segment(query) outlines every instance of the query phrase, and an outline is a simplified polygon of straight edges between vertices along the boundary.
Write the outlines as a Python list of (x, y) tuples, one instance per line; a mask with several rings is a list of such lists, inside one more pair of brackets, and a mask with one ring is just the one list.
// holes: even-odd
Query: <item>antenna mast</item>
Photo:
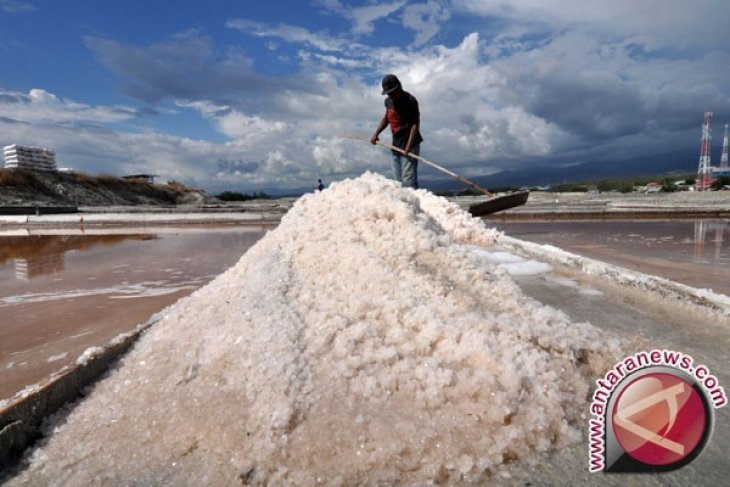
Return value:
[(711, 130), (710, 125), (713, 112), (704, 112), (704, 120), (702, 128), (701, 151), (699, 162), (698, 172), (696, 184), (697, 191), (706, 191), (710, 189), (711, 181)]

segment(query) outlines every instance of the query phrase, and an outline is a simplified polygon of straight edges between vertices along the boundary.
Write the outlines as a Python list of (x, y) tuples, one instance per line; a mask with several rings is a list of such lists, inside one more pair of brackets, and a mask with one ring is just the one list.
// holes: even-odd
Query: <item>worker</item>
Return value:
[[(418, 103), (415, 97), (402, 89), (399, 79), (393, 74), (388, 74), (382, 78), (382, 95), (387, 95), (385, 102), (385, 113), (370, 141), (374, 145), (378, 142), (380, 133), (390, 124), (392, 135), (392, 145), (401, 149), (407, 154), (420, 155), (420, 145), (423, 140), (420, 133), (420, 115)], [(397, 151), (392, 151), (393, 172), (396, 180), (402, 183), (403, 187), (418, 188), (417, 173), (418, 160), (412, 157), (405, 156)]]
[(317, 189), (318, 191), (322, 191), (324, 188), (325, 187), (321, 179), (318, 179)]

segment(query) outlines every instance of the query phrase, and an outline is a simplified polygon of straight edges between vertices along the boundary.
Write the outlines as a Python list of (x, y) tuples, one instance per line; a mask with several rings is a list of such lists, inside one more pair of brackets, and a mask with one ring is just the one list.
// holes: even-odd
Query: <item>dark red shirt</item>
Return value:
[(420, 131), (420, 115), (418, 103), (415, 97), (409, 93), (404, 91), (397, 101), (389, 97), (385, 98), (386, 115), (393, 137), (393, 145), (402, 149), (404, 149), (407, 143), (411, 128), (415, 124), (419, 125), (419, 129), (417, 132), (413, 142), (413, 147), (423, 141)]

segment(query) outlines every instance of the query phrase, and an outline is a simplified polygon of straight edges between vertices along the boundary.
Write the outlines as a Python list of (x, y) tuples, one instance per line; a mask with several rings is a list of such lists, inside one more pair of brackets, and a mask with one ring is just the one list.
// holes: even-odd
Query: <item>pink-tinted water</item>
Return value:
[(711, 289), (719, 293), (730, 295), (730, 222), (726, 220), (696, 220), (692, 221), (591, 221), (569, 222), (561, 221), (543, 222), (487, 222), (487, 226), (493, 226), (514, 237), (543, 244), (550, 244), (568, 251), (645, 273), (663, 277), (698, 288)]
[(264, 230), (228, 227), (168, 230), (173, 233), (155, 234), (7, 236), (0, 237), (0, 399), (9, 397), (26, 386), (34, 383), (76, 359), (87, 347), (104, 345), (117, 335), (129, 331), (155, 313), (210, 281), (214, 277), (237, 262), (244, 252), (264, 234)]

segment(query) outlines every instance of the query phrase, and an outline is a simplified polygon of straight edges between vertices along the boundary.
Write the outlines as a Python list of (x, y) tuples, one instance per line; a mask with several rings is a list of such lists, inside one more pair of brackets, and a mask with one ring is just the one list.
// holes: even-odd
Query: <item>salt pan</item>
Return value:
[(114, 370), (60, 423), (44, 445), (29, 457), (30, 466), (9, 484), (91, 485), (408, 484), (474, 482), (493, 474), (503, 462), (529, 458), (580, 439), (591, 378), (606, 371), (620, 354), (619, 342), (587, 324), (574, 323), (563, 313), (524, 296), (509, 275), (471, 250), (468, 245), (493, 246), (497, 233), (452, 204), (425, 191), (405, 189), (380, 176), (368, 173), (356, 179), (331, 184), (328, 190), (302, 197), (275, 228), (250, 249), (234, 267), (164, 312)]

